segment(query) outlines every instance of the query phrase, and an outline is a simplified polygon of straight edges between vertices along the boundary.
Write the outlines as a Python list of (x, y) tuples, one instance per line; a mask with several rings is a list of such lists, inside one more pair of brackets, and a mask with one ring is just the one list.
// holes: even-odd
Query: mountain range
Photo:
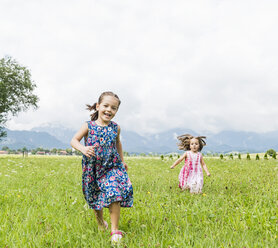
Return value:
[[(204, 147), (203, 151), (206, 152), (217, 153), (240, 152), (264, 152), (269, 149), (278, 150), (278, 131), (262, 133), (239, 131), (233, 131), (223, 131), (216, 133), (205, 132), (207, 137), (207, 146)], [(54, 148), (70, 148), (70, 141), (76, 131), (57, 124), (46, 124), (27, 131), (12, 130), (6, 129), (8, 136), (0, 141), (0, 150), (3, 146), (7, 146), (11, 149), (17, 149), (25, 147), (29, 149), (33, 149), (39, 147), (51, 149)], [(121, 140), (123, 145), (124, 151), (131, 153), (163, 153), (178, 152), (177, 145), (177, 136), (182, 134), (189, 133), (193, 135), (198, 135), (195, 131), (188, 129), (177, 128), (154, 134), (144, 135), (144, 136), (135, 132), (122, 129), (121, 134)]]

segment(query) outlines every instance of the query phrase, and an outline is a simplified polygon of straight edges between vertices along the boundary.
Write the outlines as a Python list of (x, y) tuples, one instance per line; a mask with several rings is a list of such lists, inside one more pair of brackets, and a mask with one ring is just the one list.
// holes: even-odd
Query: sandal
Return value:
[(111, 232), (111, 240), (112, 244), (119, 244), (123, 236), (123, 233), (120, 231), (119, 230)]

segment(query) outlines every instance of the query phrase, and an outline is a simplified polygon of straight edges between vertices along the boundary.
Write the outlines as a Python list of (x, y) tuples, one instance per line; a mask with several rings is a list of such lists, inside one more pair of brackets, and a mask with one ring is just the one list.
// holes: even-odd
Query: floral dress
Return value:
[(200, 152), (196, 153), (190, 152), (192, 151), (187, 151), (186, 154), (185, 164), (182, 168), (179, 175), (179, 186), (182, 190), (186, 189), (190, 189), (191, 194), (192, 193), (200, 193), (202, 192), (203, 182), (203, 173), (201, 163), (202, 154)]
[(116, 139), (118, 132), (118, 125), (114, 122), (111, 121), (107, 126), (99, 126), (93, 121), (88, 121), (88, 134), (85, 140), (85, 146), (94, 146), (95, 156), (89, 158), (83, 155), (82, 164), (82, 188), (84, 196), (90, 208), (98, 210), (102, 209), (104, 207), (108, 207), (113, 202), (119, 201), (122, 207), (133, 207), (133, 190), (132, 185), (116, 147)]

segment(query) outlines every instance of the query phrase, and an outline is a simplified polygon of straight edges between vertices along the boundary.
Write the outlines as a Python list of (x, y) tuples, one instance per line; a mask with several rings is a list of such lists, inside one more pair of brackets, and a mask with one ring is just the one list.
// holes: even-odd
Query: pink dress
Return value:
[(200, 193), (202, 192), (203, 182), (203, 173), (201, 163), (202, 154), (200, 152), (196, 153), (194, 153), (190, 151), (186, 151), (186, 155), (185, 164), (182, 168), (179, 175), (179, 186), (182, 190), (186, 189), (190, 189), (190, 193)]

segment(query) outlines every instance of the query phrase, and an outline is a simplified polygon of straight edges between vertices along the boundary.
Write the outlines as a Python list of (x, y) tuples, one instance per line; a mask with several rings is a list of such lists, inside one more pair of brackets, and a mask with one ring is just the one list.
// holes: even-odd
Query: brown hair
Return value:
[(97, 102), (92, 105), (86, 104), (87, 108), (86, 109), (90, 111), (95, 111), (89, 116), (91, 116), (91, 120), (94, 121), (98, 119), (98, 111), (96, 109), (96, 105), (101, 103), (104, 97), (107, 96), (111, 96), (117, 98), (118, 102), (119, 102), (118, 107), (119, 107), (121, 102), (118, 96), (112, 92), (108, 91), (107, 92), (103, 92), (100, 96), (98, 100), (98, 102)]
[(190, 150), (190, 143), (191, 139), (195, 138), (196, 139), (199, 141), (199, 151), (201, 151), (206, 144), (207, 143), (203, 140), (207, 138), (204, 136), (197, 136), (195, 137), (189, 134), (185, 134), (177, 137), (178, 141), (179, 139), (178, 148), (181, 150)]

